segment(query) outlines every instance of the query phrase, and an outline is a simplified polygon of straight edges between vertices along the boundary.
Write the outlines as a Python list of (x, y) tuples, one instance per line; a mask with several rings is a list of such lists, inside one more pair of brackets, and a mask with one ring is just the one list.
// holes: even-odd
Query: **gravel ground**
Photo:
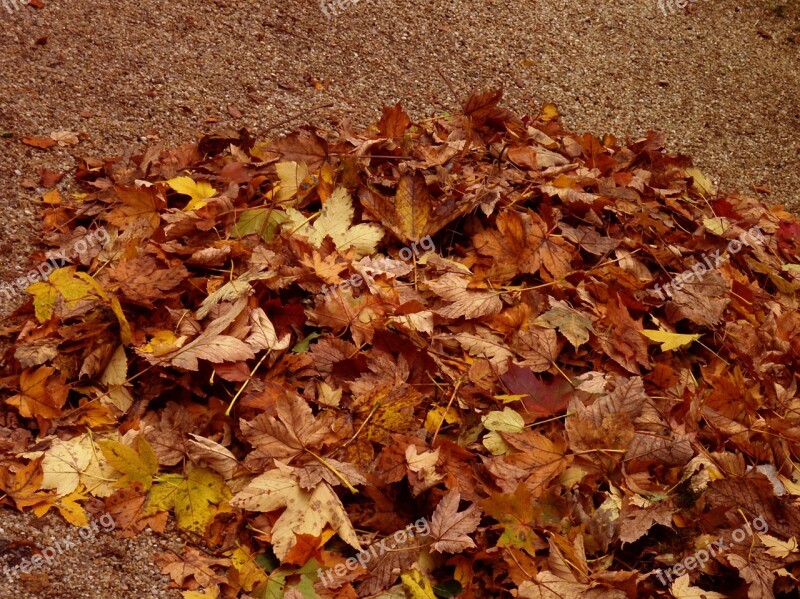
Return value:
[[(503, 85), (508, 105), (521, 112), (536, 112), (542, 102), (556, 102), (570, 128), (635, 137), (651, 129), (664, 130), (672, 150), (687, 152), (725, 190), (740, 190), (800, 209), (800, 11), (797, 0), (699, 0), (683, 10), (662, 14), (656, 0), (583, 1), (543, 0), (504, 3), (493, 0), (363, 0), (328, 20), (316, 2), (208, 0), (45, 0), (43, 9), (24, 7), (8, 15), (0, 4), (0, 210), (0, 281), (10, 280), (37, 264), (37, 210), (46, 188), (41, 186), (42, 168), (66, 175), (57, 187), (69, 194), (71, 173), (78, 157), (111, 155), (152, 143), (178, 144), (217, 128), (247, 126), (259, 133), (295, 114), (319, 124), (342, 118), (364, 125), (376, 117), (382, 104), (400, 101), (417, 117), (452, 109), (472, 88)], [(150, 558), (155, 543), (176, 543), (145, 536), (132, 542), (110, 538), (81, 548), (47, 574), (44, 589), (12, 586), (0, 578), (0, 599), (36, 597), (170, 597)], [(52, 518), (44, 522), (2, 510), (0, 514), (0, 544), (34, 539), (50, 526), (58, 536), (70, 533), (67, 526)], [(78, 145), (39, 150), (19, 143), (22, 136), (45, 136), (64, 130), (78, 133)], [(0, 317), (14, 307), (0, 295)], [(789, 1), (785, 14), (776, 5)]]
[[(0, 513), (0, 599), (115, 599), (120, 598), (147, 599), (176, 599), (182, 596), (176, 591), (167, 589), (168, 577), (162, 576), (153, 562), (153, 554), (172, 551), (179, 552), (182, 544), (174, 534), (163, 537), (148, 532), (135, 539), (120, 539), (104, 531), (111, 527), (98, 524), (98, 532), (91, 538), (82, 541), (77, 530), (56, 516), (48, 515), (40, 519), (3, 509)], [(25, 575), (12, 569), (25, 559), (29, 560), (33, 554), (48, 547), (59, 548), (64, 551), (51, 559), (52, 563)]]

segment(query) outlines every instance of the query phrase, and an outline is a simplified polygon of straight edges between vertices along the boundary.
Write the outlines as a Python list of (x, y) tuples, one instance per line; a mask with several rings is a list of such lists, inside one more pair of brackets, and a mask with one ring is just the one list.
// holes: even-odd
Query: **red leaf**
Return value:
[(500, 377), (512, 395), (527, 395), (521, 400), (527, 411), (537, 417), (550, 417), (564, 412), (574, 392), (572, 385), (561, 379), (548, 383), (535, 376), (532, 369), (510, 364), (509, 370)]

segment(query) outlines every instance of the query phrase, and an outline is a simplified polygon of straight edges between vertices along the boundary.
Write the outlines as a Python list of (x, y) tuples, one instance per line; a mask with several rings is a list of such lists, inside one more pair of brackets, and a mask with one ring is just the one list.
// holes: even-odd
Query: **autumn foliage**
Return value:
[[(521, 118), (499, 107), (499, 92), (471, 95), (461, 115), (413, 123), (400, 107), (384, 108), (380, 122), (363, 132), (305, 127), (277, 140), (254, 140), (246, 130), (213, 135), (182, 147), (83, 163), (76, 174), (85, 191), (50, 207), (44, 215), (48, 243), (66, 249), (101, 226), (109, 237), (29, 289), (30, 299), (0, 331), (13, 342), (0, 383), (0, 504), (42, 514), (54, 508), (76, 526), (107, 510), (125, 535), (164, 530), (170, 513), (188, 543), (182, 556), (162, 556), (160, 564), (187, 597), (524, 597), (771, 597), (792, 592), (800, 573), (800, 475), (794, 461), (800, 448), (800, 242), (800, 222), (785, 211), (737, 195), (721, 196), (687, 157), (666, 155), (659, 134), (628, 142), (565, 131), (552, 104), (534, 118)], [(756, 226), (764, 236), (663, 298), (654, 290)], [(353, 568), (348, 559), (423, 517), (430, 532)], [(730, 550), (664, 585), (656, 575), (721, 537), (730, 542)], [(740, 544), (730, 540), (732, 531), (761, 516), (770, 529)], [(334, 584), (323, 584), (319, 570), (337, 572)], [(435, 250), (418, 250), (429, 235)]]

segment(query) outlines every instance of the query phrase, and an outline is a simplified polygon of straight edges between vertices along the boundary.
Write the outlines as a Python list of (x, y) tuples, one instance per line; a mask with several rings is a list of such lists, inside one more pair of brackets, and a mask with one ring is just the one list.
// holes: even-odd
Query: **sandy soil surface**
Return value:
[[(536, 112), (542, 102), (556, 102), (570, 128), (635, 137), (653, 128), (665, 131), (670, 149), (686, 152), (725, 190), (740, 190), (800, 209), (800, 11), (796, 0), (699, 0), (671, 13), (673, 0), (660, 9), (657, 0), (582, 2), (578, 0), (524, 0), (512, 4), (491, 0), (363, 0), (328, 19), (316, 2), (265, 0), (44, 0), (43, 9), (22, 6), (8, 14), (0, 3), (0, 210), (0, 282), (11, 280), (37, 264), (37, 212), (47, 188), (42, 185), (43, 168), (65, 177), (56, 186), (67, 194), (76, 161), (85, 156), (107, 156), (154, 143), (179, 144), (221, 127), (248, 127), (260, 133), (299, 113), (296, 123), (347, 119), (362, 125), (377, 117), (381, 105), (400, 101), (417, 117), (453, 109), (472, 88), (503, 85), (508, 105), (521, 112)], [(148, 536), (127, 542), (110, 536), (75, 548), (68, 558), (19, 582), (0, 575), (0, 598), (172, 597), (151, 558), (154, 552), (174, 550), (180, 540)], [(0, 510), (0, 568), (18, 558), (22, 540), (41, 544), (45, 537), (69, 535), (71, 529), (55, 517), (41, 521)], [(79, 143), (40, 150), (20, 143), (23, 136), (47, 137), (62, 130), (77, 133)], [(15, 305), (0, 294), (0, 317)]]

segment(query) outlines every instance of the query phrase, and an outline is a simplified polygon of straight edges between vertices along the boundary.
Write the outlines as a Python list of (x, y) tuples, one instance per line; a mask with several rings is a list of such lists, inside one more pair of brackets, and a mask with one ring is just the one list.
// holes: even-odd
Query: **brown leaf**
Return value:
[(468, 289), (469, 281), (465, 278), (454, 273), (449, 273), (436, 280), (428, 283), (429, 287), (438, 295), (451, 304), (435, 310), (437, 313), (446, 318), (455, 318), (464, 317), (468, 319), (474, 319), (498, 313), (503, 307), (498, 293), (491, 291)]
[(56, 145), (57, 142), (53, 139), (36, 137), (22, 137), (21, 141), (23, 144), (41, 149), (48, 149)]
[(399, 103), (393, 107), (384, 106), (382, 110), (382, 116), (378, 124), (378, 126), (381, 136), (386, 137), (402, 137), (411, 124), (411, 121), (408, 116), (403, 110)]
[(457, 202), (449, 198), (442, 200), (435, 200), (429, 191), (424, 177), (420, 173), (401, 174), (395, 197), (386, 197), (374, 189), (362, 188), (358, 196), (362, 205), (386, 226), (403, 242), (418, 242), (428, 236), (433, 236), (455, 219), (469, 212), (479, 200)]
[(434, 541), (431, 546), (436, 551), (443, 553), (459, 553), (467, 549), (476, 547), (475, 543), (468, 535), (476, 530), (481, 518), (481, 510), (477, 505), (473, 504), (463, 511), (459, 512), (460, 493), (452, 489), (442, 499), (433, 513), (431, 521), (431, 536)]

